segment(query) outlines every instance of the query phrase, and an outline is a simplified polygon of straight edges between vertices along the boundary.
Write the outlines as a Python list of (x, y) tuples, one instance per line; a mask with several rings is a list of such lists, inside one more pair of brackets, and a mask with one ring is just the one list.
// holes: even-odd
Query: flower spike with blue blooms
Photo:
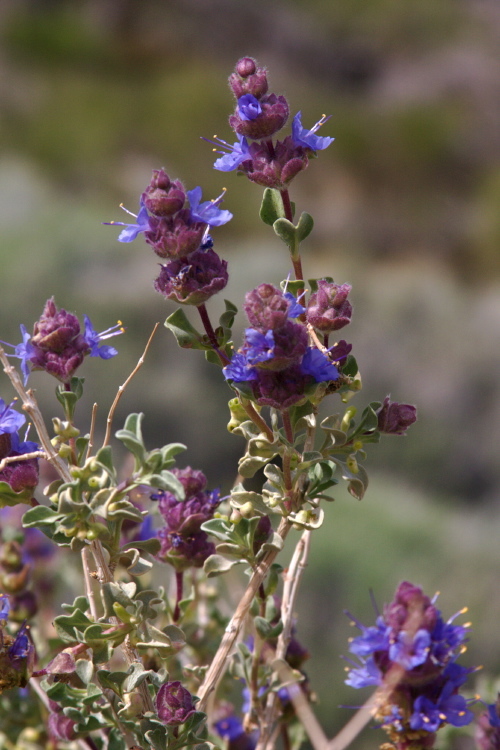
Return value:
[(219, 204), (224, 198), (226, 190), (224, 190), (218, 198), (200, 203), (202, 195), (202, 189), (198, 186), (186, 193), (190, 202), (191, 218), (196, 222), (201, 222), (211, 226), (220, 226), (231, 220), (233, 215), (230, 211), (219, 209)]
[(88, 316), (84, 314), (85, 330), (84, 338), (90, 348), (90, 356), (98, 356), (104, 359), (109, 359), (119, 354), (115, 348), (108, 345), (100, 345), (100, 342), (108, 338), (124, 333), (125, 329), (120, 320), (116, 325), (111, 327), (100, 333), (95, 330)]
[(303, 127), (301, 121), (301, 112), (299, 111), (295, 116), (292, 123), (292, 139), (294, 144), (308, 148), (314, 151), (322, 150), (328, 147), (335, 139), (331, 137), (322, 137), (316, 135), (317, 130), (332, 116), (323, 115), (319, 121), (309, 130)]
[(462, 626), (451, 624), (454, 618), (444, 621), (439, 610), (435, 606), (435, 599), (428, 598), (419, 587), (404, 581), (398, 588), (393, 600), (377, 618), (375, 626), (366, 627), (353, 618), (353, 623), (361, 630), (361, 634), (350, 641), (349, 650), (359, 659), (360, 665), (353, 662), (346, 683), (355, 688), (377, 685), (382, 688), (384, 699), (380, 701), (375, 716), (389, 736), (392, 743), (399, 748), (433, 747), (434, 739), (431, 735), (446, 724), (459, 727), (469, 724), (474, 719), (469, 707), (470, 701), (459, 694), (459, 690), (474, 669), (457, 664), (457, 660), (464, 650), (468, 624)]
[(29, 362), (34, 353), (34, 348), (31, 342), (31, 336), (27, 331), (25, 326), (21, 324), (20, 328), (22, 336), (22, 341), (20, 344), (14, 345), (7, 342), (1, 341), (4, 345), (12, 347), (15, 351), (10, 354), (7, 354), (7, 356), (15, 357), (21, 359), (21, 367), (24, 377), (24, 385), (26, 386), (30, 371)]
[(138, 215), (135, 215), (121, 204), (120, 207), (125, 211), (136, 218), (137, 222), (134, 224), (129, 224), (122, 222), (110, 221), (112, 222), (104, 222), (104, 224), (114, 226), (122, 226), (126, 228), (119, 234), (118, 241), (123, 242), (131, 242), (142, 232), (148, 231), (150, 228), (150, 218), (147, 210), (143, 203), (141, 202), (140, 210)]

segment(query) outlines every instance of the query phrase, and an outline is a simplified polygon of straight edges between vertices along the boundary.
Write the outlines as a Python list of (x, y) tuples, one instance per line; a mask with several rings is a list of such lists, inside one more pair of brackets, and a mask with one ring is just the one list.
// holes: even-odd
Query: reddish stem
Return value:
[(229, 364), (230, 360), (225, 353), (220, 350), (218, 344), (216, 335), (208, 315), (205, 304), (203, 303), (197, 306), (197, 308), (207, 335), (213, 349), (216, 353), (224, 366)]
[(283, 203), (285, 214), (285, 218), (292, 222), (293, 220), (293, 212), (291, 203), (288, 190), (286, 189), (280, 191)]
[[(296, 279), (302, 281), (304, 280), (302, 267), (301, 260), (300, 256), (299, 255), (297, 259), (292, 258), (292, 261), (295, 275)], [(300, 290), (299, 293), (300, 295)]]
[(289, 442), (293, 444), (294, 439), (294, 435), (289, 413), (288, 409), (282, 410), (282, 419), (286, 437)]
[(176, 602), (174, 611), (173, 616), (173, 621), (178, 622), (180, 618), (181, 614), (179, 605), (183, 595), (183, 571), (176, 571), (175, 575), (176, 577)]

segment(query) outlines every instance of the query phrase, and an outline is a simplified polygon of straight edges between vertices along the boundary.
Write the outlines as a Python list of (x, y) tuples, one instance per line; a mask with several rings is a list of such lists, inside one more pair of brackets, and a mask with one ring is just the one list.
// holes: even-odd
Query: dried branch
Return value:
[[(273, 547), (266, 555), (254, 572), (233, 616), (230, 621), (212, 663), (198, 692), (200, 700), (197, 706), (198, 710), (204, 711), (210, 694), (214, 691), (225, 670), (228, 658), (243, 625), (255, 595), (266, 576), (279, 551)], [(284, 541), (291, 527), (291, 523), (287, 519), (282, 519), (277, 532)]]
[(22, 454), (15, 456), (8, 456), (0, 461), (0, 472), (9, 464), (22, 461), (39, 458), (47, 458), (45, 451), (38, 450), (30, 453)]
[[(288, 569), (286, 573), (282, 600), (281, 613), (283, 629), (278, 639), (277, 647), (274, 656), (276, 673), (280, 680), (289, 676), (284, 661), (291, 637), (293, 622), (293, 611), (302, 575), (306, 567), (310, 549), (311, 531), (305, 530), (296, 546)], [(297, 702), (302, 712), (299, 716), (315, 749), (323, 748), (327, 740), (318, 723), (305, 697), (301, 702), (299, 694), (303, 692), (299, 688), (293, 692), (295, 700), (291, 697), (293, 703)], [(276, 692), (271, 692), (268, 696), (266, 708), (266, 716), (256, 750), (263, 750), (267, 747), (275, 720), (278, 707), (278, 697)], [(314, 743), (321, 740), (319, 745)]]
[(17, 370), (11, 365), (2, 346), (0, 344), (0, 361), (3, 365), (4, 371), (9, 378), (14, 388), (22, 400), (24, 410), (32, 420), (45, 453), (45, 457), (54, 467), (63, 480), (68, 482), (72, 479), (67, 466), (52, 445), (46, 426), (32, 390), (26, 390)]
[(107, 424), (103, 447), (105, 447), (109, 442), (111, 435), (113, 417), (118, 404), (124, 391), (143, 364), (144, 364), (145, 358), (157, 329), (160, 323), (156, 323), (152, 332), (148, 340), (145, 348), (135, 367), (123, 384), (119, 386), (117, 393), (109, 411), (106, 423)]

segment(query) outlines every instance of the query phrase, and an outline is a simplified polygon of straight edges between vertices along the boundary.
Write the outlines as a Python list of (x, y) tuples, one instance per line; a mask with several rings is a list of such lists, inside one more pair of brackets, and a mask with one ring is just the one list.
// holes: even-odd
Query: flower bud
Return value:
[(273, 330), (284, 325), (287, 321), (290, 304), (281, 291), (271, 284), (264, 283), (246, 294), (245, 298), (244, 309), (247, 316), (252, 327), (262, 331)]
[(33, 353), (30, 360), (34, 369), (42, 369), (65, 383), (69, 382), (73, 374), (83, 361), (84, 357), (90, 350), (89, 344), (81, 333), (80, 324), (77, 317), (63, 309), (58, 309), (52, 297), (46, 303), (41, 317), (35, 324), (31, 343), (33, 347)]
[(162, 169), (160, 170), (154, 170), (151, 181), (141, 197), (141, 202), (151, 214), (160, 217), (172, 216), (182, 209), (185, 203), (186, 197), (183, 185), (180, 181), (171, 182), (166, 172)]
[(329, 333), (342, 328), (350, 322), (352, 313), (352, 307), (347, 298), (351, 290), (351, 286), (347, 284), (338, 285), (334, 283), (322, 279), (318, 281), (318, 288), (316, 292), (312, 294), (308, 304), (306, 313), (307, 321), (315, 328), (324, 333)]
[(259, 521), (255, 530), (253, 542), (253, 552), (255, 556), (261, 548), (263, 544), (267, 542), (273, 531), (271, 522), (269, 516), (262, 516)]
[(256, 64), (254, 59), (248, 57), (240, 59), (236, 65), (235, 69), (238, 75), (243, 78), (247, 78), (248, 76), (253, 75), (256, 71)]
[(244, 95), (249, 94), (257, 98), (264, 96), (268, 90), (267, 72), (265, 68), (257, 68), (255, 60), (248, 57), (240, 59), (236, 65), (234, 73), (229, 77), (229, 85), (233, 93), (237, 99)]
[(183, 687), (179, 681), (172, 681), (162, 685), (157, 695), (156, 703), (159, 720), (168, 726), (178, 726), (186, 722), (188, 718), (195, 713), (195, 708), (193, 702), (193, 697), (187, 689)]
[(382, 406), (377, 413), (378, 419), (378, 430), (386, 434), (403, 435), (412, 424), (417, 420), (417, 411), (415, 406), (407, 404), (400, 404), (396, 402), (391, 402), (389, 397), (386, 397)]

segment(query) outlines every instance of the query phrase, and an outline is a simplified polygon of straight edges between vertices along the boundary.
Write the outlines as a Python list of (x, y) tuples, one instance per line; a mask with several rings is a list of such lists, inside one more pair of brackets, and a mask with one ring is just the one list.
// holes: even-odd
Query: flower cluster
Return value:
[(227, 262), (220, 259), (213, 249), (213, 243), (207, 228), (225, 224), (233, 217), (230, 212), (218, 207), (224, 196), (224, 192), (215, 200), (201, 202), (202, 191), (199, 186), (187, 192), (179, 180), (172, 181), (164, 169), (153, 171), (152, 179), (140, 198), (140, 208), (136, 223), (110, 222), (107, 224), (125, 226), (118, 238), (120, 242), (130, 242), (143, 232), (146, 243), (151, 246), (156, 254), (169, 262), (161, 266), (160, 274), (154, 283), (155, 289), (167, 298), (183, 304), (199, 305), (224, 288), (228, 282)]
[(100, 333), (95, 330), (88, 316), (84, 315), (84, 332), (82, 333), (79, 320), (75, 315), (57, 307), (52, 297), (46, 302), (42, 315), (34, 325), (33, 334), (29, 334), (24, 325), (21, 325), (22, 342), (17, 345), (6, 344), (15, 350), (10, 356), (20, 359), (25, 385), (28, 379), (30, 370), (44, 370), (64, 383), (68, 384), (78, 367), (82, 364), (84, 357), (88, 355), (108, 360), (117, 354), (117, 350), (109, 345), (101, 344), (102, 341), (124, 332), (121, 322), (114, 326)]
[(185, 490), (185, 499), (180, 501), (171, 492), (163, 491), (153, 494), (151, 499), (158, 500), (159, 510), (165, 521), (165, 526), (158, 531), (161, 547), (158, 558), (164, 562), (168, 562), (179, 572), (191, 567), (201, 567), (207, 558), (215, 552), (215, 547), (201, 527), (202, 523), (212, 518), (215, 510), (220, 502), (220, 495), (218, 489), (210, 492), (205, 490), (207, 479), (201, 471), (187, 467), (183, 469), (173, 469), (172, 473), (178, 478)]
[(18, 431), (25, 422), (25, 417), (0, 399), (0, 461), (6, 461), (0, 472), (0, 482), (6, 482), (14, 492), (19, 493), (25, 491), (27, 497), (31, 496), (32, 492), (38, 483), (39, 475), (37, 458), (18, 459), (18, 457), (36, 452), (39, 447), (36, 442), (23, 440), (19, 436)]
[(301, 112), (296, 113), (292, 123), (292, 134), (273, 143), (272, 137), (283, 128), (289, 118), (289, 106), (285, 97), (268, 92), (267, 70), (258, 66), (252, 58), (246, 57), (239, 60), (228, 82), (236, 100), (235, 112), (229, 117), (229, 124), (235, 132), (238, 140), (232, 145), (221, 139), (215, 137), (216, 151), (222, 155), (214, 163), (214, 168), (223, 171), (231, 171), (237, 169), (255, 183), (266, 187), (284, 190), (298, 173), (307, 167), (309, 160), (317, 151), (327, 148), (335, 139), (317, 136), (318, 129), (328, 118), (324, 116), (309, 130), (302, 126)]
[(261, 405), (267, 405), (282, 410), (303, 400), (314, 393), (318, 383), (336, 381), (340, 378), (339, 363), (346, 358), (351, 348), (343, 341), (326, 353), (314, 346), (309, 346), (307, 328), (297, 318), (305, 313), (306, 309), (289, 293), (284, 293), (270, 284), (263, 284), (246, 294), (245, 311), (252, 327), (246, 329), (244, 342), (223, 371), (227, 380), (232, 382), (238, 390), (243, 390)]
[(14, 637), (5, 630), (10, 611), (10, 604), (9, 597), (4, 594), (0, 594), (0, 693), (14, 687), (25, 687), (33, 671), (35, 655), (34, 647), (29, 638), (25, 624), (21, 625)]
[(475, 733), (476, 744), (479, 750), (499, 750), (500, 746), (500, 694), (496, 702), (487, 706), (485, 711), (478, 717)]
[(474, 719), (465, 698), (459, 694), (459, 690), (474, 669), (464, 667), (456, 663), (467, 639), (467, 626), (453, 625), (453, 618), (445, 622), (440, 612), (420, 588), (404, 581), (398, 587), (394, 599), (377, 618), (375, 626), (367, 627), (352, 618), (353, 622), (363, 633), (350, 641), (349, 651), (359, 659), (359, 665), (353, 662), (346, 683), (355, 688), (376, 685), (381, 687), (381, 701), (378, 707), (376, 717), (399, 748), (432, 746), (435, 732), (444, 725), (465, 726)]

